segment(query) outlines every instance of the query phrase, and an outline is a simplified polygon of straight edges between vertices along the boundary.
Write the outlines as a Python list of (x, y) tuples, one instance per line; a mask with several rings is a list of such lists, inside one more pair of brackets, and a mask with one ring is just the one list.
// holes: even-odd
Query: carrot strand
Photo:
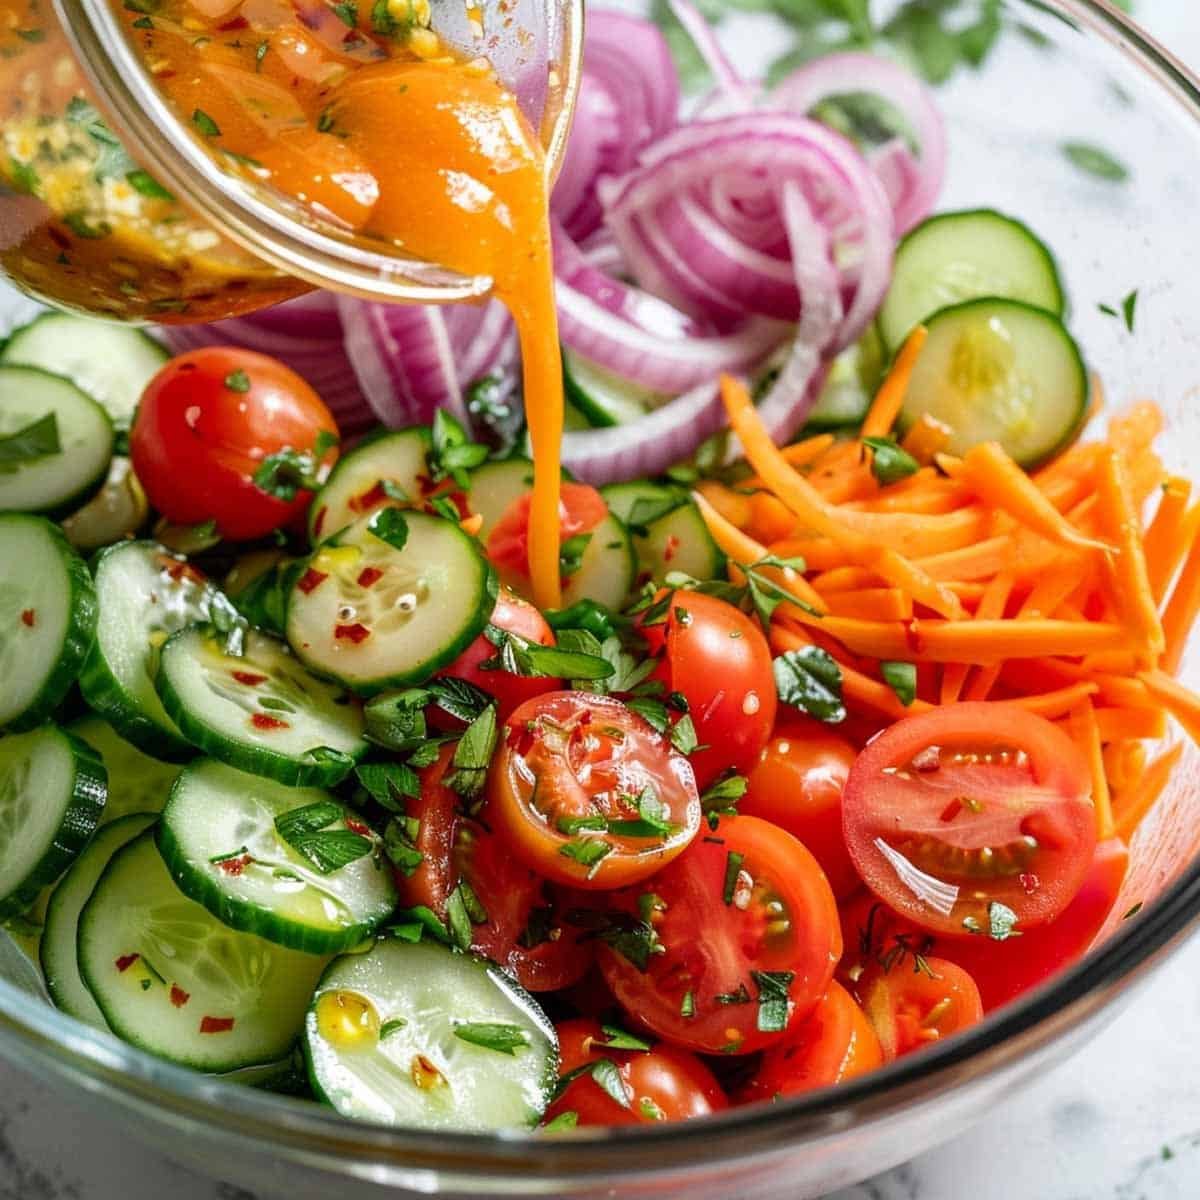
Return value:
[(888, 374), (878, 391), (864, 420), (861, 431), (861, 437), (885, 437), (890, 433), (902, 407), (915, 366), (928, 337), (928, 329), (924, 326), (916, 326), (908, 336), (900, 349)]
[(1130, 841), (1138, 826), (1152, 809), (1165, 788), (1184, 749), (1181, 744), (1175, 743), (1146, 767), (1139, 782), (1131, 789), (1129, 802), (1120, 799), (1115, 829), (1116, 835), (1126, 842)]
[(1193, 539), (1162, 616), (1165, 648), (1160, 661), (1164, 670), (1174, 674), (1180, 669), (1189, 634), (1200, 612), (1200, 539), (1193, 534)]
[[(1188, 506), (1191, 494), (1191, 482), (1173, 475), (1163, 484), (1162, 494), (1154, 516), (1145, 533), (1143, 544), (1149, 582), (1156, 603), (1161, 603), (1195, 536), (1196, 526), (1194, 522), (1189, 527)], [(1200, 517), (1200, 507), (1192, 511)]]
[(1101, 739), (1094, 709), (1090, 701), (1085, 701), (1071, 716), (1071, 726), (1088, 762), (1092, 781), (1092, 799), (1096, 814), (1098, 840), (1102, 841), (1112, 837), (1114, 833), (1114, 823), (1109, 785), (1104, 768)]

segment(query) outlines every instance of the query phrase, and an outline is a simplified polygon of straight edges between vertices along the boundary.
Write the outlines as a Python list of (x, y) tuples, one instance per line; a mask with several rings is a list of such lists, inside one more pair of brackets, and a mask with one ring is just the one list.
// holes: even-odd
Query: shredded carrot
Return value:
[(1104, 764), (1113, 797), (1114, 809), (1119, 806), (1118, 799), (1139, 781), (1146, 767), (1147, 753), (1144, 741), (1137, 739), (1124, 739), (1111, 742), (1104, 746)]
[(1104, 767), (1101, 738), (1095, 711), (1090, 701), (1085, 701), (1071, 716), (1071, 727), (1088, 763), (1092, 781), (1092, 799), (1096, 814), (1098, 840), (1103, 841), (1113, 836), (1114, 828), (1110, 789)]
[[(957, 465), (946, 465), (947, 473), (970, 488), (985, 502), (1056, 545), (1100, 550), (1104, 546), (1084, 536), (1070, 524), (998, 443), (988, 442), (973, 447)], [(948, 461), (942, 455), (938, 465)]]
[(813, 586), (824, 595), (829, 595), (835, 592), (853, 590), (880, 585), (883, 581), (873, 572), (861, 567), (846, 566), (823, 572), (812, 579)]
[(891, 369), (877, 393), (863, 423), (861, 437), (885, 437), (890, 433), (901, 410), (916, 363), (928, 337), (928, 329), (924, 326), (916, 326), (908, 336), (896, 356)]
[(1197, 522), (1200, 518), (1200, 506), (1190, 511), (1197, 515), (1189, 521), (1188, 506), (1191, 494), (1191, 482), (1183, 478), (1173, 475), (1164, 483), (1161, 497), (1153, 518), (1145, 533), (1143, 544), (1149, 582), (1155, 601), (1161, 603), (1196, 534)]
[(944, 451), (952, 436), (952, 431), (948, 425), (925, 413), (914, 422), (905, 435), (901, 443), (902, 448), (921, 464), (931, 463), (936, 455)]
[(1153, 669), (1142, 672), (1139, 676), (1153, 695), (1160, 700), (1164, 707), (1194, 741), (1200, 744), (1200, 696), (1162, 670)]
[(1096, 719), (1100, 729), (1102, 742), (1107, 743), (1128, 739), (1155, 739), (1164, 737), (1167, 732), (1166, 712), (1161, 708), (1139, 707), (1129, 708), (1107, 707), (1096, 709)]
[(1011, 703), (1028, 711), (1049, 719), (1058, 718), (1075, 710), (1083, 703), (1088, 701), (1098, 690), (1094, 684), (1086, 683), (1076, 683), (1055, 691), (1044, 693), (1035, 693), (1014, 698), (1004, 702)]
[(790, 536), (795, 532), (797, 522), (795, 516), (769, 492), (761, 491), (750, 497), (750, 521), (743, 527), (745, 531), (762, 544), (769, 544)]
[(1030, 681), (1036, 686), (1044, 686), (1047, 682), (1065, 684), (1072, 681), (1093, 681), (1098, 687), (1098, 699), (1106, 705), (1122, 708), (1157, 708), (1162, 707), (1150, 694), (1144, 683), (1138, 679), (1101, 672), (1090, 672), (1083, 665), (1056, 658), (1047, 658), (1032, 662), (1025, 660), (1010, 660), (1005, 666), (1002, 675), (1006, 684), (1017, 687), (1027, 687)]
[(1189, 634), (1200, 612), (1200, 539), (1193, 535), (1193, 539), (1162, 616), (1162, 623), (1165, 641), (1165, 648), (1160, 661), (1164, 670), (1175, 673), (1179, 670)]
[(695, 486), (696, 492), (703, 496), (710, 506), (728, 522), (740, 530), (744, 530), (750, 522), (753, 510), (750, 495), (735, 491), (714, 480), (701, 480)]
[(838, 616), (885, 621), (903, 621), (911, 619), (913, 615), (912, 597), (900, 589), (894, 588), (874, 588), (837, 592), (827, 597), (830, 612)]
[(889, 546), (873, 540), (845, 524), (847, 517), (884, 521), (890, 514), (840, 514), (782, 459), (762, 423), (744, 386), (728, 375), (722, 379), (722, 394), (732, 427), (742, 442), (748, 460), (777, 496), (806, 525), (843, 546), (858, 564), (873, 569), (890, 584), (907, 590), (917, 602), (948, 618), (961, 618), (966, 612), (956, 597)]
[(826, 433), (813, 436), (785, 447), (781, 451), (782, 456), (794, 467), (799, 467), (807, 465), (813, 462), (834, 445), (836, 439), (832, 433)]
[(1184, 748), (1177, 742), (1145, 767), (1140, 781), (1130, 790), (1128, 802), (1120, 797), (1117, 811), (1115, 833), (1126, 842), (1131, 839), (1137, 827), (1153, 807), (1165, 788)]
[[(1003, 618), (1013, 587), (1013, 578), (1010, 572), (1002, 571), (988, 584), (975, 615), (976, 620), (997, 620)], [(943, 704), (953, 702), (961, 696), (963, 687), (970, 668), (967, 664), (953, 663), (947, 665), (943, 674), (941, 689), (941, 700)], [(987, 686), (979, 689), (982, 693), (978, 698), (985, 699), (995, 679), (988, 681)]]

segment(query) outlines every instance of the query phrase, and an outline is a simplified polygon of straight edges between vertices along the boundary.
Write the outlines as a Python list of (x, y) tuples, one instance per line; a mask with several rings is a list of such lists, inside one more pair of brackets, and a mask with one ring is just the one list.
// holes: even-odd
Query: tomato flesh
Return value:
[[(710, 1070), (696, 1056), (662, 1042), (645, 1050), (628, 1050), (611, 1047), (614, 1036), (595, 1021), (583, 1019), (564, 1022), (557, 1027), (560, 1045), (560, 1078), (580, 1072), (547, 1111), (545, 1121), (551, 1121), (565, 1113), (575, 1113), (578, 1126), (601, 1126), (647, 1124), (706, 1116), (729, 1107), (724, 1092)], [(607, 1060), (616, 1070), (603, 1077), (613, 1091), (601, 1085), (594, 1073), (580, 1069)], [(616, 1098), (616, 1094), (624, 1094), (624, 1103)]]
[(1071, 739), (1049, 721), (1009, 705), (964, 702), (904, 719), (885, 731), (861, 752), (847, 780), (843, 801), (843, 827), (848, 850), (859, 875), (882, 900), (920, 926), (939, 933), (964, 937), (1016, 927), (1019, 932), (1051, 921), (1063, 911), (1083, 883), (1097, 839), (1088, 768)]
[[(529, 567), (529, 530), (532, 493), (526, 493), (514, 500), (503, 513), (487, 539), (486, 553), (504, 582), (520, 591), (527, 590), (530, 582)], [(559, 509), (560, 544), (575, 536), (590, 533), (608, 516), (608, 507), (600, 493), (588, 485), (564, 481), (561, 485)]]
[(702, 810), (690, 765), (646, 720), (614, 699), (577, 692), (553, 692), (527, 702), (515, 710), (501, 729), (500, 741), (489, 774), (489, 795), (494, 827), (521, 860), (548, 879), (586, 889), (620, 887), (648, 877), (682, 852), (699, 830)]
[[(132, 466), (153, 507), (174, 524), (197, 525), (214, 519), (221, 537), (236, 541), (257, 539), (304, 514), (312, 493), (298, 490), (293, 500), (280, 499), (255, 485), (252, 478), (267, 457), (285, 450), (312, 454), (321, 433), (337, 439), (338, 429), (328, 409), (306, 381), (277, 360), (248, 350), (214, 347), (189, 352), (167, 362), (146, 387), (129, 434)], [(336, 458), (336, 450), (325, 450), (321, 462), (327, 466)]]
[(601, 934), (598, 962), (611, 991), (627, 1013), (660, 1036), (691, 1049), (712, 1053), (748, 1053), (778, 1041), (793, 1023), (804, 1019), (826, 991), (842, 947), (834, 897), (815, 859), (791, 835), (753, 816), (722, 817), (716, 831), (699, 836), (682, 856), (641, 887), (610, 897), (619, 911), (606, 914), (610, 931)]

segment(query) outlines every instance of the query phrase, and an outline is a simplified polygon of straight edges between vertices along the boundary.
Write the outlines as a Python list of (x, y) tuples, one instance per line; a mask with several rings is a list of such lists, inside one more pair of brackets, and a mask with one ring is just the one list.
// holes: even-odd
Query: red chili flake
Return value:
[(350, 831), (363, 836), (370, 836), (371, 832), (369, 827), (356, 819), (347, 817), (345, 821), (346, 828)]
[(120, 957), (116, 960), (115, 965), (118, 972), (123, 973), (129, 969), (133, 964), (139, 960), (140, 954), (135, 952), (131, 954)]
[(943, 822), (951, 822), (962, 810), (963, 806), (960, 799), (953, 799), (940, 814), (939, 820)]
[(680, 540), (677, 535), (669, 535), (664, 546), (663, 556), (664, 562), (670, 562), (676, 554), (679, 548)]
[(313, 536), (319, 539), (323, 530), (328, 510), (327, 507), (322, 507), (318, 512), (313, 523)]
[(1038, 875), (1034, 873), (1021, 873), (1018, 877), (1019, 882), (1026, 894), (1033, 895), (1040, 887), (1040, 880)]
[(240, 856), (221, 860), (215, 864), (222, 872), (234, 877), (242, 875), (246, 867), (253, 864), (254, 860), (251, 855), (245, 854)]
[(348, 640), (356, 645), (361, 643), (371, 636), (371, 631), (362, 624), (357, 622), (352, 624), (337, 624), (334, 630), (335, 640)]
[(357, 584), (364, 588), (369, 588), (375, 584), (382, 577), (384, 573), (381, 569), (369, 566), (362, 570), (357, 578)]
[(290, 728), (289, 722), (259, 711), (251, 715), (251, 723), (257, 730), (270, 731)]
[(316, 570), (310, 567), (305, 572), (296, 585), (305, 595), (310, 594), (328, 578), (328, 574)]
[(201, 1020), (199, 1030), (201, 1034), (217, 1034), (232, 1031), (235, 1024), (235, 1018), (229, 1017), (220, 1017), (204, 1016)]
[(422, 495), (427, 496), (433, 493), (440, 485), (429, 476), (422, 474), (416, 476), (416, 481)]
[(181, 561), (165, 555), (159, 555), (159, 561), (160, 567), (172, 580), (178, 582), (185, 578), (193, 582), (203, 584), (205, 580), (204, 575), (186, 561)]
[(30, 628), (34, 627), (36, 620), (36, 613), (34, 609), (27, 609), (22, 611), (21, 616), (21, 621), (25, 626)]
[(384, 503), (388, 498), (384, 487), (384, 483), (381, 479), (371, 488), (355, 497), (350, 498), (348, 505), (353, 512), (364, 513)]
[(234, 680), (244, 685), (252, 687), (258, 685), (267, 681), (267, 676), (246, 671), (236, 670), (231, 673)]
[(914, 653), (922, 653), (924, 649), (924, 639), (919, 626), (919, 621), (915, 618), (910, 618), (902, 622), (907, 643)]
[(169, 993), (169, 998), (172, 1005), (177, 1008), (182, 1008), (190, 1001), (190, 994), (184, 991), (177, 984), (172, 984)]

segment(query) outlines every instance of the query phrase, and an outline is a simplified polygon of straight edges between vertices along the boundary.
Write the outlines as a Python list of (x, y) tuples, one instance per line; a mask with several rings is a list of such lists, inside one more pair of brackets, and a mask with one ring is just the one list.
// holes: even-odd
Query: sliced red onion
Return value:
[(743, 80), (722, 48), (710, 24), (690, 0), (668, 0), (671, 11), (691, 40), (711, 73), (728, 112), (748, 110), (753, 107), (757, 89)]
[(907, 162), (900, 157), (900, 148), (891, 142), (870, 156), (873, 168), (881, 175), (895, 207), (896, 233), (902, 234), (930, 214), (942, 186), (946, 169), (947, 141), (943, 120), (929, 88), (910, 71), (891, 61), (863, 52), (845, 52), (818, 57), (791, 74), (776, 87), (770, 98), (772, 105), (801, 115), (810, 113), (821, 101), (834, 96), (866, 92), (880, 97), (897, 110), (912, 132), (919, 148), (919, 159), (906, 148)]
[(622, 134), (618, 107), (607, 85), (585, 68), (578, 94), (570, 134), (559, 175), (552, 194), (551, 210), (573, 237), (581, 239), (600, 227), (602, 215), (595, 189), (596, 180), (617, 155)]

